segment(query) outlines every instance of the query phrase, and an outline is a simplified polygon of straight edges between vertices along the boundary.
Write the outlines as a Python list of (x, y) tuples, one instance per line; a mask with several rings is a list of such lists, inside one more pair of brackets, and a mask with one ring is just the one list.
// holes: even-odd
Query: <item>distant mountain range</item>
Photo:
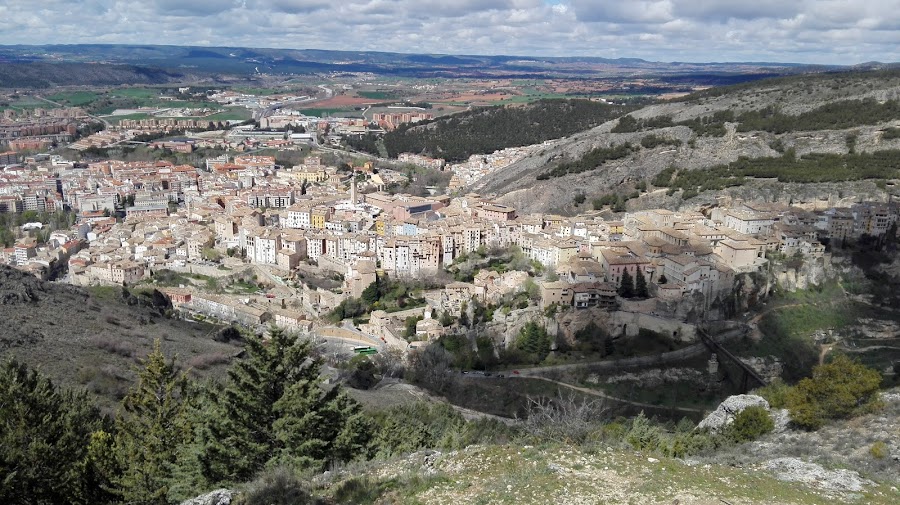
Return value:
[[(0, 46), (0, 68), (13, 64), (58, 63), (82, 63), (150, 67), (173, 73), (244, 76), (259, 74), (296, 74), (361, 72), (406, 77), (423, 77), (592, 78), (655, 77), (688, 79), (702, 74), (712, 79), (711, 85), (739, 82), (760, 75), (778, 75), (838, 69), (849, 67), (757, 62), (714, 62), (710, 63), (652, 62), (637, 58), (569, 57), (551, 57), (418, 54), (360, 51), (336, 51), (312, 49), (267, 49), (259, 48), (76, 44), (72, 45), (22, 45)], [(879, 67), (880, 63), (866, 63), (866, 68)], [(161, 79), (171, 79), (173, 75), (164, 75)]]

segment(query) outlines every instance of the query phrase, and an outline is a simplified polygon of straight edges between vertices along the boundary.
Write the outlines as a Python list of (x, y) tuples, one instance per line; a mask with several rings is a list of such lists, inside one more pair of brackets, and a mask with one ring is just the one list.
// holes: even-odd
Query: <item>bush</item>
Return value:
[(303, 483), (293, 471), (284, 467), (277, 468), (263, 472), (256, 480), (249, 484), (246, 490), (240, 494), (235, 502), (236, 505), (251, 505), (255, 504), (278, 505), (300, 505), (317, 503), (305, 488)]
[(652, 452), (659, 448), (662, 435), (661, 430), (657, 425), (652, 424), (650, 420), (641, 412), (632, 422), (631, 428), (625, 437), (625, 441), (635, 450)]
[(811, 430), (819, 429), (829, 419), (849, 418), (869, 412), (879, 407), (878, 391), (881, 381), (881, 374), (843, 355), (839, 355), (830, 363), (814, 367), (812, 378), (803, 379), (787, 394), (787, 404), (793, 422), (803, 428)]
[(122, 357), (129, 358), (133, 357), (137, 351), (137, 350), (134, 344), (126, 340), (119, 338), (107, 336), (96, 336), (91, 341), (99, 348), (110, 353), (118, 355)]
[(551, 440), (557, 442), (581, 444), (585, 442), (596, 434), (602, 434), (603, 429), (600, 423), (606, 415), (607, 409), (603, 402), (595, 400), (589, 401), (584, 400), (580, 401), (572, 394), (564, 396), (560, 390), (556, 398), (529, 398), (524, 426), (526, 432), (539, 440)]
[(727, 432), (727, 436), (734, 441), (738, 443), (748, 442), (754, 440), (767, 433), (771, 432), (774, 428), (774, 423), (766, 409), (760, 406), (751, 406), (738, 413), (733, 422), (728, 428)]
[(881, 441), (876, 441), (871, 447), (869, 452), (874, 458), (879, 459), (884, 459), (888, 454), (887, 446), (885, 442)]
[(227, 363), (231, 360), (228, 354), (221, 352), (213, 352), (209, 353), (196, 355), (187, 362), (189, 368), (200, 370), (205, 370), (214, 366)]
[(353, 477), (340, 483), (335, 489), (332, 497), (336, 503), (375, 503), (391, 486), (393, 482), (383, 482), (363, 476), (364, 477)]
[(506, 443), (513, 437), (514, 431), (503, 423), (490, 419), (467, 421), (448, 404), (419, 402), (412, 404), (398, 406), (375, 412), (373, 416), (378, 427), (371, 449), (375, 454), (384, 457), (413, 452), (423, 448), (456, 450), (475, 444)]
[(792, 388), (779, 379), (777, 379), (765, 386), (752, 392), (764, 398), (769, 404), (771, 408), (778, 409), (782, 409), (787, 407), (787, 397), (791, 389)]

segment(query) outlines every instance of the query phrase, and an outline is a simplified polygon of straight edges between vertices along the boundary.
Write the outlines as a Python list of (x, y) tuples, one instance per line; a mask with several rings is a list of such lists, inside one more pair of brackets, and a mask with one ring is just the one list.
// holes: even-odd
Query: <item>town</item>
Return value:
[(57, 2), (6, 1), (0, 9), (23, 27), (0, 38), (0, 503), (197, 505), (414, 503), (555, 504), (607, 503), (738, 504), (900, 503), (900, 69), (889, 10), (858, 2), (734, 5), (712, 2), (506, 2)]
[[(408, 350), (456, 329), (471, 318), (474, 307), (538, 308), (544, 310), (603, 308), (644, 314), (654, 318), (700, 322), (723, 317), (738, 274), (764, 270), (772, 256), (815, 260), (828, 256), (826, 245), (890, 232), (900, 214), (900, 207), (892, 203), (862, 202), (849, 208), (799, 209), (787, 205), (722, 199), (719, 205), (700, 211), (649, 210), (617, 214), (592, 210), (575, 216), (520, 213), (483, 195), (460, 193), (417, 196), (384, 190), (415, 176), (368, 161), (359, 166), (327, 164), (324, 151), (311, 153), (295, 166), (278, 166), (274, 156), (237, 153), (208, 158), (201, 168), (162, 161), (130, 162), (111, 160), (77, 164), (56, 155), (1, 154), (5, 167), (0, 178), (0, 213), (36, 216), (66, 212), (62, 225), (49, 228), (42, 222), (23, 223), (0, 252), (0, 261), (45, 279), (60, 279), (75, 285), (157, 286), (184, 315), (240, 324), (262, 334), (272, 325), (303, 334), (342, 335), (351, 341)], [(360, 307), (355, 303), (369, 287), (384, 279), (407, 283), (418, 292), (389, 307)], [(400, 161), (450, 170), (442, 161), (406, 154)], [(173, 142), (162, 142), (156, 149), (177, 149)]]

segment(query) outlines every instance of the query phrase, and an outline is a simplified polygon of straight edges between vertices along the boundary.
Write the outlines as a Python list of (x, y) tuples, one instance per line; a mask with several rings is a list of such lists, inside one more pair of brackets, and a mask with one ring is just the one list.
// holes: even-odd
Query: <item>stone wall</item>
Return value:
[(634, 312), (617, 311), (611, 313), (607, 325), (607, 330), (614, 335), (620, 334), (624, 331), (625, 336), (636, 337), (641, 328), (669, 335), (683, 342), (692, 342), (697, 340), (696, 327), (691, 324), (647, 314)]

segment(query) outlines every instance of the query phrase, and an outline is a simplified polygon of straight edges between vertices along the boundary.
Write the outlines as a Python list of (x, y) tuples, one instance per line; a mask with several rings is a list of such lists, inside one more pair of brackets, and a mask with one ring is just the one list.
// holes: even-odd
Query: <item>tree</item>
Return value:
[(315, 468), (320, 470), (332, 461), (347, 461), (364, 453), (372, 430), (356, 402), (347, 395), (341, 387), (323, 388), (320, 376), (321, 360), (310, 355), (310, 343), (301, 341), (277, 328), (272, 328), (268, 342), (252, 335), (246, 339), (245, 356), (229, 369), (227, 384), (220, 390), (210, 390), (210, 410), (216, 413), (207, 417), (190, 452), (196, 453), (198, 475), (192, 478), (206, 487), (248, 481), (262, 469), (275, 464), (285, 464), (297, 468)]
[(44, 504), (63, 503), (85, 504), (110, 502), (110, 496), (102, 488), (88, 457), (88, 449), (93, 431), (104, 429), (105, 420), (84, 394), (60, 390), (47, 378), (14, 359), (10, 359), (0, 366), (0, 474), (2, 478), (0, 489), (0, 502)]
[(603, 355), (604, 357), (612, 355), (615, 351), (615, 345), (612, 336), (607, 336), (603, 342)]
[(205, 260), (213, 262), (219, 262), (222, 257), (221, 253), (215, 249), (211, 247), (204, 247), (201, 252), (201, 255)]
[(746, 408), (737, 414), (732, 422), (727, 428), (726, 433), (728, 437), (738, 443), (748, 442), (754, 440), (767, 433), (771, 432), (774, 428), (774, 422), (766, 409), (759, 405), (755, 405)]
[(113, 479), (115, 491), (126, 503), (153, 504), (167, 504), (170, 480), (178, 448), (188, 440), (191, 433), (188, 411), (190, 397), (187, 375), (176, 368), (174, 358), (167, 360), (157, 340), (151, 353), (142, 362), (143, 366), (138, 375), (138, 381), (125, 398), (116, 420), (115, 451), (118, 465), (122, 468), (122, 474)]
[(634, 296), (634, 283), (632, 277), (627, 269), (623, 269), (623, 272), (621, 277), (620, 284), (618, 291), (619, 296), (623, 298), (630, 298)]
[(550, 350), (551, 340), (546, 329), (542, 326), (532, 321), (525, 324), (520, 331), (516, 343), (517, 348), (533, 357), (535, 362), (540, 362), (547, 356)]
[(635, 282), (635, 295), (639, 298), (649, 298), (648, 286), (645, 277), (640, 267), (638, 268), (636, 273)]
[(832, 362), (815, 367), (811, 378), (804, 378), (787, 393), (787, 404), (793, 423), (807, 429), (818, 429), (829, 419), (849, 418), (873, 410), (879, 406), (878, 392), (881, 381), (881, 374), (843, 355), (838, 355)]
[(369, 284), (362, 292), (360, 297), (362, 301), (369, 305), (373, 304), (379, 300), (381, 296), (379, 282), (380, 277), (376, 277), (376, 280)]

